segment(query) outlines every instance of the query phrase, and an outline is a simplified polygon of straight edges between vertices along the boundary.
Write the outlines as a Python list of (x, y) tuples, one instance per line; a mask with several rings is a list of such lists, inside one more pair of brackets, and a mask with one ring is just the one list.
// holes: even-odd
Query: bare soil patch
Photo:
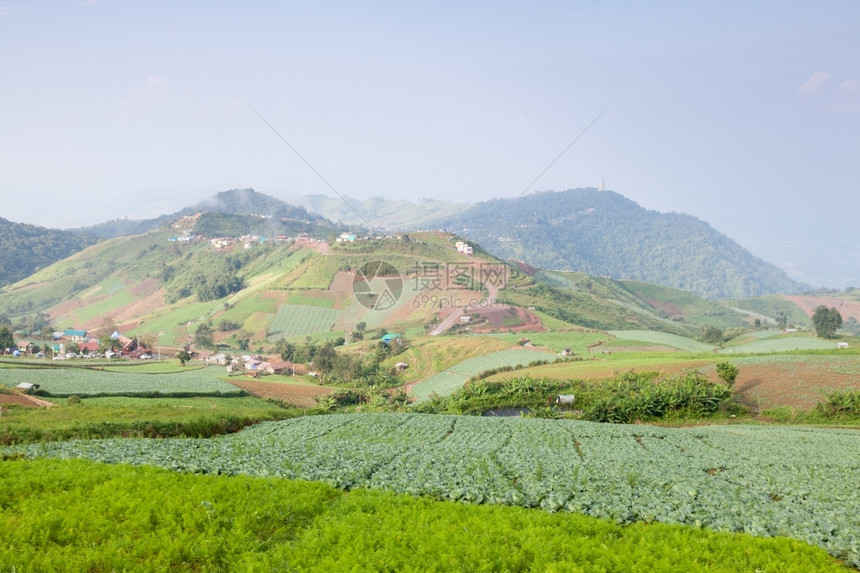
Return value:
[(39, 407), (39, 405), (30, 400), (25, 396), (18, 394), (14, 394), (0, 393), (0, 406), (16, 405), (26, 407)]
[(285, 383), (287, 382), (272, 382), (243, 378), (231, 378), (230, 383), (256, 396), (264, 398), (271, 398), (284, 401), (302, 407), (312, 407), (316, 405), (313, 397), (331, 394), (333, 389), (319, 386)]
[(670, 318), (674, 318), (678, 317), (683, 316), (683, 311), (676, 305), (672, 303), (667, 302), (663, 302), (648, 298), (645, 298), (646, 302), (651, 306), (660, 310), (664, 311)]
[(824, 399), (824, 392), (830, 390), (859, 388), (856, 374), (834, 372), (818, 365), (799, 362), (797, 363), (750, 365), (742, 365), (734, 389), (739, 398), (756, 413), (779, 406), (790, 406), (800, 410), (808, 410), (813, 408)]
[(799, 306), (807, 315), (812, 316), (816, 308), (821, 305), (829, 307), (837, 308), (844, 319), (854, 316), (855, 319), (860, 320), (860, 302), (846, 301), (836, 297), (818, 296), (790, 295), (780, 295), (785, 299)]

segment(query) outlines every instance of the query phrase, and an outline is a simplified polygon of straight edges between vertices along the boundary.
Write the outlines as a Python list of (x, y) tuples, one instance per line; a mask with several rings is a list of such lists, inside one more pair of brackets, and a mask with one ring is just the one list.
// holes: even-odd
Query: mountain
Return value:
[(708, 298), (745, 298), (774, 293), (797, 293), (809, 287), (793, 280), (781, 269), (754, 256), (738, 244), (697, 218), (684, 214), (650, 211), (617, 193), (589, 188), (554, 192), (540, 192), (513, 199), (497, 199), (477, 204), (459, 214), (438, 222), (444, 227), (479, 242), (489, 252), (501, 258), (520, 260), (541, 268), (584, 272), (591, 275), (605, 275), (620, 279), (644, 281), (686, 290)]
[[(364, 323), (369, 331), (389, 331), (414, 336), (449, 327), (453, 331), (484, 332), (579, 328), (660, 330), (684, 336), (696, 336), (705, 324), (726, 328), (742, 327), (746, 318), (725, 305), (664, 287), (652, 287), (575, 273), (543, 272), (525, 265), (508, 265), (486, 254), (477, 244), (472, 257), (455, 248), (456, 237), (446, 232), (413, 232), (407, 236), (330, 243), (308, 240), (235, 241), (222, 247), (205, 240), (175, 241), (173, 230), (166, 228), (141, 235), (106, 239), (0, 290), (0, 314), (19, 324), (42, 312), (55, 328), (72, 328), (98, 332), (108, 321), (130, 335), (147, 335), (166, 348), (187, 344), (200, 324), (212, 323), (216, 342), (269, 349), (281, 337), (301, 343), (307, 335), (322, 338), (349, 337), (357, 324)], [(499, 304), (479, 304), (485, 292), (498, 295)], [(471, 320), (463, 324), (453, 312), (466, 307)], [(491, 281), (501, 276), (507, 277), (501, 286)]]
[[(212, 224), (215, 217), (207, 217), (209, 225), (203, 232), (214, 234), (233, 235), (234, 225), (245, 225), (245, 231), (273, 235), (292, 232), (298, 223), (315, 227), (332, 227), (331, 222), (321, 215), (310, 213), (302, 206), (293, 206), (281, 200), (248, 188), (223, 191), (210, 198), (171, 214), (163, 215), (156, 218), (138, 220), (118, 219), (95, 225), (71, 230), (73, 232), (97, 237), (102, 239), (141, 234), (158, 229), (184, 216), (188, 216), (203, 212), (218, 213), (229, 216), (220, 218), (229, 228), (220, 233)], [(229, 217), (247, 216), (240, 220), (234, 219), (232, 223), (226, 223)], [(261, 224), (262, 219), (271, 220), (268, 224)], [(282, 223), (294, 223), (289, 226)]]
[(52, 229), (20, 223), (16, 223), (0, 218), (0, 286), (16, 282), (30, 275), (39, 269), (65, 258), (96, 242), (96, 238), (92, 235)]
[(362, 200), (347, 197), (342, 199), (319, 194), (301, 196), (292, 200), (296, 203), (331, 220), (362, 228), (370, 226), (377, 230), (386, 229), (409, 230), (435, 228), (434, 222), (452, 216), (469, 208), (470, 204), (426, 198), (422, 198), (419, 202), (392, 200), (378, 197)]

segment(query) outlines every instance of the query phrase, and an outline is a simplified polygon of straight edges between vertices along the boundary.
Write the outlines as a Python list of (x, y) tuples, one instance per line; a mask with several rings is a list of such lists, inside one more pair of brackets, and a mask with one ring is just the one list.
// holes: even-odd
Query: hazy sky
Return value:
[(605, 185), (651, 210), (685, 212), (701, 219), (798, 279), (834, 288), (860, 284), (860, 2), (610, 2), (136, 2), (113, 0), (0, 2), (0, 216), (14, 221), (67, 228), (123, 217), (142, 218), (174, 211), (224, 190), (245, 186), (287, 200), (296, 194), (333, 193), (257, 116), (255, 109), (341, 194), (355, 197), (434, 198), (468, 201), (517, 196), (593, 119), (606, 112), (528, 191)]

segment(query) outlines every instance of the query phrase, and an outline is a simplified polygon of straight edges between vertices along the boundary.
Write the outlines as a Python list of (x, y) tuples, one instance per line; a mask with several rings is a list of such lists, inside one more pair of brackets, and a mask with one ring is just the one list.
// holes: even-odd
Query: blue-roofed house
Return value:
[(381, 337), (381, 341), (386, 344), (390, 343), (394, 340), (399, 339), (401, 338), (401, 334), (397, 333), (388, 333)]
[(64, 338), (76, 342), (83, 342), (87, 335), (87, 331), (81, 330), (68, 329), (64, 331)]

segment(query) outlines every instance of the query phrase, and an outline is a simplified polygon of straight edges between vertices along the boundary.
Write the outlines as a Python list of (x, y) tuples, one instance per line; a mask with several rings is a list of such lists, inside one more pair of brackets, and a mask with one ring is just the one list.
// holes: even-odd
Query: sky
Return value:
[(837, 289), (860, 283), (860, 1), (668, 2), (565, 1), (475, 2), (173, 2), (0, 0), (0, 218), (31, 224), (69, 229), (119, 218), (141, 219), (169, 213), (228, 189), (249, 187), (284, 200), (310, 193), (417, 200), (431, 198), (471, 202), (547, 190), (605, 186), (651, 210), (693, 214), (801, 282)]

